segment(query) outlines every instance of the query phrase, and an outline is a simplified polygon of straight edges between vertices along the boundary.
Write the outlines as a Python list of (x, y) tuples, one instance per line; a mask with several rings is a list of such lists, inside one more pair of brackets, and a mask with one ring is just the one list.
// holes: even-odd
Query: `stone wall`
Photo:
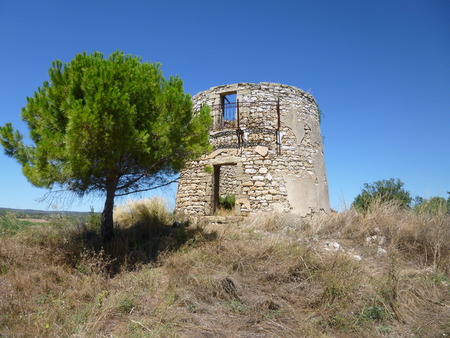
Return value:
[(219, 180), (219, 196), (223, 197), (227, 195), (235, 195), (238, 185), (236, 173), (237, 167), (236, 165), (223, 165), (215, 168), (220, 171)]
[[(215, 151), (191, 163), (180, 175), (176, 204), (177, 211), (195, 215), (209, 215), (214, 213), (217, 196), (228, 183), (226, 175), (222, 177), (204, 168), (211, 167), (232, 168), (236, 170), (233, 186), (236, 197), (236, 215), (246, 215), (259, 212), (292, 212), (303, 216), (316, 212), (328, 212), (330, 208), (317, 104), (311, 95), (295, 87), (272, 83), (241, 83), (210, 88), (193, 97), (194, 109), (199, 110), (202, 105), (210, 105), (214, 122), (214, 126), (210, 132), (210, 141)], [(223, 96), (236, 92), (239, 103), (239, 125), (235, 124), (231, 130), (223, 121), (221, 101)]]

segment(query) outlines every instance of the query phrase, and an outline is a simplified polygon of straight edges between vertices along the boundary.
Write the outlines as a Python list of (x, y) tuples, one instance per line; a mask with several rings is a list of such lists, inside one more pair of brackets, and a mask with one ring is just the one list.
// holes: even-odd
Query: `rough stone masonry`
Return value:
[(199, 93), (193, 97), (194, 110), (198, 111), (204, 105), (208, 105), (213, 119), (213, 126), (210, 131), (210, 141), (213, 146), (213, 152), (189, 163), (180, 174), (176, 203), (176, 211), (197, 216), (212, 215), (217, 211), (220, 196), (235, 195), (236, 204), (233, 213), (243, 216), (260, 212), (271, 212), (294, 213), (303, 216), (320, 212), (329, 212), (330, 207), (318, 108), (313, 96), (295, 87), (276, 83), (238, 83), (214, 87)]

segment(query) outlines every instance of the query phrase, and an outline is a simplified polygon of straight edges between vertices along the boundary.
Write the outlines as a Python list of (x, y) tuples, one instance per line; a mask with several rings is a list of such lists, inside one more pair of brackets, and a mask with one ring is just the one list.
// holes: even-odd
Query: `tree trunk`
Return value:
[(102, 213), (101, 224), (101, 235), (104, 247), (107, 249), (109, 244), (114, 237), (113, 226), (113, 210), (114, 206), (115, 190), (116, 190), (114, 185), (108, 185), (107, 190), (107, 194), (104, 209)]

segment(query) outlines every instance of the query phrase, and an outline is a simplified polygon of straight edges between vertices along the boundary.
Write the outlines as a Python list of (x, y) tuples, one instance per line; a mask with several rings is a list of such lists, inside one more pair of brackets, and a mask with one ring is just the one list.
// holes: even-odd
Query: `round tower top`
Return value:
[[(194, 102), (202, 97), (209, 96), (209, 94), (218, 94), (222, 95), (235, 94), (243, 94), (255, 92), (268, 92), (273, 94), (271, 96), (281, 97), (280, 98), (292, 96), (290, 97), (301, 97), (305, 98), (315, 103), (314, 97), (309, 93), (301, 89), (294, 86), (283, 84), (270, 82), (252, 83), (245, 82), (222, 85), (212, 87), (208, 90), (202, 91), (193, 96)], [(245, 97), (241, 97), (242, 100)]]

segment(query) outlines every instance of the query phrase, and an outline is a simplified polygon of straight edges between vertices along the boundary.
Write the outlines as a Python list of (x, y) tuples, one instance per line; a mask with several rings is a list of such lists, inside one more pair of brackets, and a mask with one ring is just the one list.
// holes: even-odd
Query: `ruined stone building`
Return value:
[(219, 207), (219, 197), (235, 195), (234, 214), (245, 215), (261, 212), (274, 212), (295, 213), (304, 216), (316, 212), (326, 212), (330, 211), (328, 189), (325, 167), (318, 106), (311, 95), (295, 87), (273, 83), (239, 83), (219, 86), (199, 93), (192, 98), (195, 110), (199, 110), (202, 105), (208, 105), (213, 119), (213, 125), (210, 131), (210, 141), (213, 147), (212, 152), (190, 163), (180, 174), (176, 203), (176, 211), (197, 216), (214, 215)]

